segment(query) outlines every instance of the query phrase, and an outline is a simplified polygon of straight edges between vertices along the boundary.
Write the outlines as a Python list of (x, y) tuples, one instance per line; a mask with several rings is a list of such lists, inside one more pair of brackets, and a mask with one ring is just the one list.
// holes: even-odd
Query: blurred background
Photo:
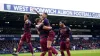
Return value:
[[(56, 16), (50, 15), (52, 16), (48, 16), (48, 18), (50, 21), (51, 25), (53, 28), (57, 36), (57, 33), (59, 28), (59, 24), (58, 26), (59, 21), (63, 20), (67, 22), (66, 25), (67, 26), (69, 26), (71, 28), (72, 32), (72, 37), (70, 37), (71, 41), (71, 44), (70, 49), (73, 50), (85, 50), (96, 49), (100, 49), (100, 21), (99, 19), (91, 18), (74, 17), (68, 17), (60, 16)], [(16, 51), (16, 49), (18, 45), (20, 39), (23, 32), (23, 28), (24, 24), (23, 15), (25, 14), (21, 13), (17, 13), (5, 12), (0, 12), (0, 54), (10, 53), (14, 53), (12, 52)], [(33, 52), (41, 52), (41, 48), (39, 42), (39, 36), (37, 34), (35, 27), (35, 21), (34, 23), (35, 18), (38, 18), (38, 15), (34, 14), (30, 14), (30, 19), (32, 22), (31, 30), (32, 36), (32, 44), (34, 48), (35, 51)], [(29, 52), (29, 50), (27, 44), (24, 44), (22, 50), (21, 48), (21, 52)], [(59, 43), (55, 43), (57, 44), (53, 44), (54, 47), (59, 50)], [(56, 36), (55, 37), (56, 39)]]

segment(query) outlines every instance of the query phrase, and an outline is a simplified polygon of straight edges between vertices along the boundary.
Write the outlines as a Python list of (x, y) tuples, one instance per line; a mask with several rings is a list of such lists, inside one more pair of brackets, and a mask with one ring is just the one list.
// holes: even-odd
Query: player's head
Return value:
[(26, 20), (31, 16), (29, 14), (24, 14), (24, 20)]
[(43, 13), (42, 16), (43, 18), (47, 18), (48, 13), (47, 15), (47, 13)]
[(60, 21), (59, 24), (60, 27), (62, 27), (67, 23), (64, 21)]
[(38, 24), (42, 23), (42, 20), (40, 18), (36, 18), (35, 20), (36, 24)]

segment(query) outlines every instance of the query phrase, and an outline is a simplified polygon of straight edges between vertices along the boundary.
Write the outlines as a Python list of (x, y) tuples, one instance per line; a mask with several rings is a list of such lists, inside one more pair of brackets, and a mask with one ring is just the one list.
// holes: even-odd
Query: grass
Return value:
[[(96, 50), (81, 50), (71, 51), (71, 55), (74, 56), (100, 56), (100, 49)], [(19, 56), (31, 56), (31, 53), (20, 53)], [(0, 56), (12, 56), (12, 54), (0, 54)], [(35, 56), (40, 56), (41, 53), (35, 53)], [(48, 56), (47, 53), (46, 56)], [(65, 55), (67, 56), (67, 54)], [(60, 55), (60, 52), (59, 53)], [(65, 51), (65, 53), (66, 53), (66, 52)]]

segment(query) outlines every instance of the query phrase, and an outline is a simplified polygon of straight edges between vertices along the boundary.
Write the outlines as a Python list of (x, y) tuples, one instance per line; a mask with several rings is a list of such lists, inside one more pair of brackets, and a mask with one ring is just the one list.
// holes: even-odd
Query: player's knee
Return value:
[(52, 50), (48, 50), (48, 52), (52, 52)]
[(63, 52), (63, 50), (59, 50), (62, 52)]
[(46, 45), (48, 46), (46, 47), (50, 49), (52, 47), (50, 45)]
[(44, 54), (46, 54), (46, 52), (41, 52)]
[(20, 39), (19, 45), (21, 45), (23, 43)]
[(51, 44), (47, 44), (47, 48), (51, 48)]
[(46, 54), (46, 52), (43, 53)]

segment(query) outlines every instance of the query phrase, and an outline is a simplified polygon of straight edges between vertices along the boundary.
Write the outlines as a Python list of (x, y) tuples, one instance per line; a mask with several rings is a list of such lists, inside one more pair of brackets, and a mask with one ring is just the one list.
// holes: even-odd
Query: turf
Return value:
[[(74, 56), (100, 56), (100, 49), (96, 50), (83, 50), (71, 51), (71, 55)], [(31, 56), (31, 54), (29, 53), (20, 53), (19, 56)], [(12, 56), (12, 54), (0, 54), (0, 56)], [(40, 56), (40, 53), (35, 53), (35, 56)], [(46, 56), (48, 56), (47, 53)], [(65, 51), (65, 53), (66, 53), (66, 52)], [(60, 54), (60, 53), (59, 52), (59, 54)], [(67, 56), (67, 55), (66, 54), (66, 56)]]

